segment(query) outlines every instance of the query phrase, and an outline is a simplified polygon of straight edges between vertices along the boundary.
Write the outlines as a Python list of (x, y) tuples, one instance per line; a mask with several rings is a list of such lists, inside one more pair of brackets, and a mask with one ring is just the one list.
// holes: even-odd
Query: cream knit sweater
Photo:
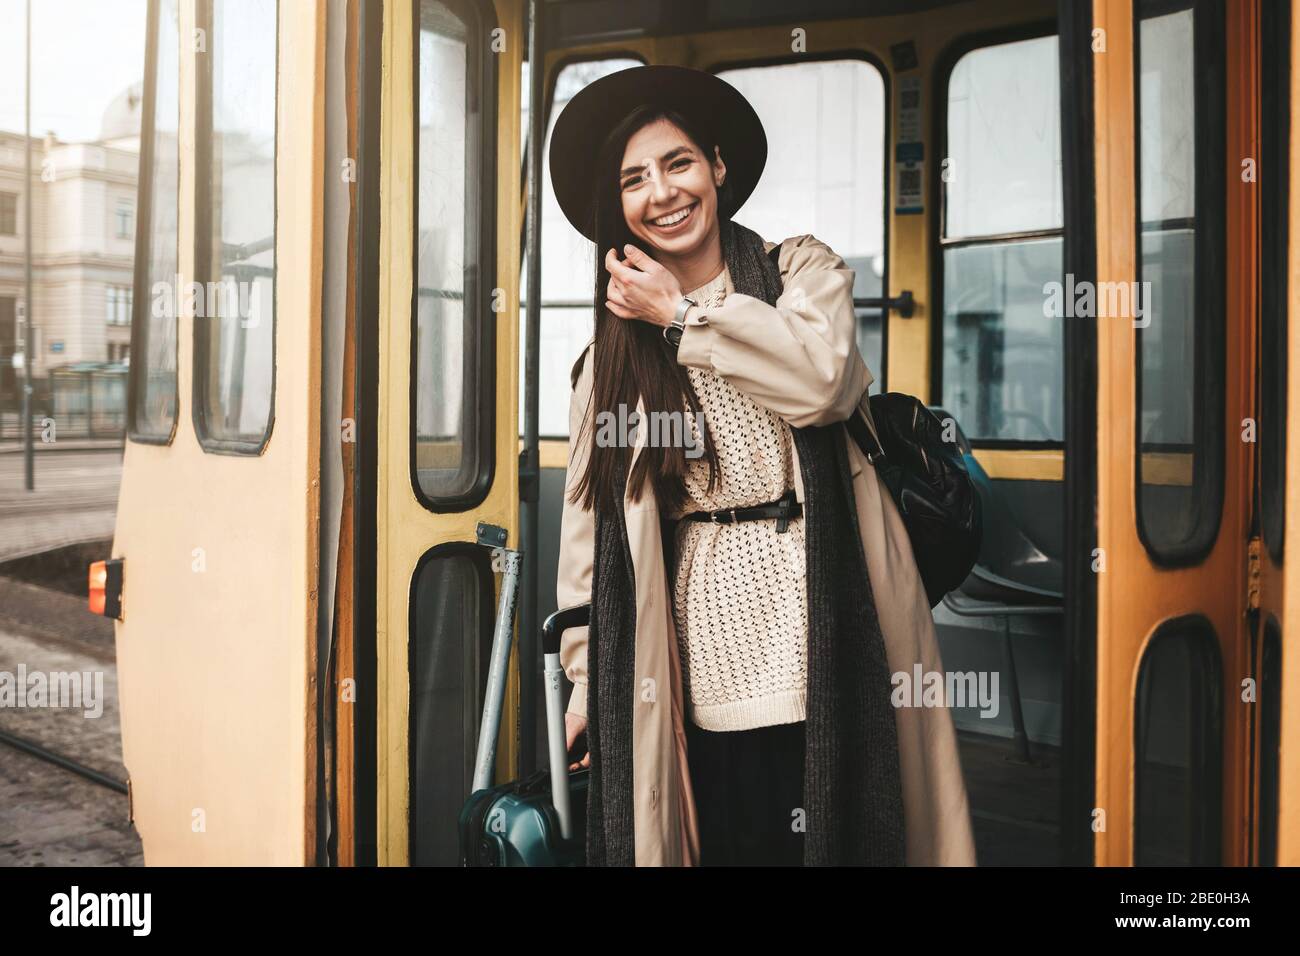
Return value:
[[(725, 525), (683, 520), (678, 525), (674, 612), (688, 701), (687, 713), (697, 726), (710, 730), (740, 730), (798, 721), (805, 718), (807, 624), (804, 521), (793, 518), (786, 533), (775, 532), (775, 519)], [(712, 371), (691, 367), (687, 370), (703, 410), (705, 426), (715, 444), (721, 466), (719, 487), (707, 493), (708, 467), (704, 456), (692, 461), (687, 478), (688, 511), (750, 506), (773, 501), (794, 485), (790, 426)], [(726, 268), (714, 281), (687, 294), (703, 307), (721, 306), (731, 285)]]

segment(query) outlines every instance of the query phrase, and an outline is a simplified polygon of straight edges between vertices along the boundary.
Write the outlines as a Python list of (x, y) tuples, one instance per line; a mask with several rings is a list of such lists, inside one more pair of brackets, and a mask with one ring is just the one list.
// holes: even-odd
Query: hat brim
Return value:
[(653, 104), (679, 113), (716, 138), (731, 187), (734, 214), (755, 190), (767, 159), (767, 141), (760, 118), (746, 98), (730, 84), (711, 73), (683, 67), (658, 65), (633, 67), (604, 76), (579, 91), (564, 107), (553, 128), (549, 153), (551, 180), (559, 205), (571, 224), (589, 240), (596, 241), (593, 211), (597, 153), (607, 134), (636, 107)]

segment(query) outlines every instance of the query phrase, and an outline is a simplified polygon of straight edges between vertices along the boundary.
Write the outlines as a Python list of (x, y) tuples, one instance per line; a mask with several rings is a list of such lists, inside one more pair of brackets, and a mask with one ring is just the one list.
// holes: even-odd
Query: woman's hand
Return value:
[[(566, 753), (571, 750), (577, 737), (587, 729), (587, 719), (571, 713), (565, 712), (566, 741)], [(588, 752), (581, 761), (570, 764), (568, 770), (575, 770), (585, 767), (590, 767), (590, 752)]]
[(606, 254), (605, 265), (610, 274), (606, 305), (610, 312), (623, 319), (638, 319), (657, 326), (665, 327), (670, 326), (683, 293), (677, 280), (667, 269), (636, 247), (628, 245), (623, 248), (627, 258), (621, 261), (612, 247)]

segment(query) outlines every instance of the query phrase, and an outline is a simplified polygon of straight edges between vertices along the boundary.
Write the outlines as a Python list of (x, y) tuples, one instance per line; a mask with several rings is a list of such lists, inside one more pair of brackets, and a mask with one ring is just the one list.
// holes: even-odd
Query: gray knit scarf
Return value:
[[(857, 521), (843, 424), (791, 429), (805, 490), (804, 510), (809, 626), (807, 638), (806, 755), (804, 775), (805, 865), (902, 865), (904, 861), (903, 815), (896, 732), (889, 670)], [(588, 740), (591, 757), (586, 828), (587, 865), (634, 866), (632, 715), (639, 697), (634, 672), (636, 619), (634, 572), (622, 508), (608, 515), (599, 507), (595, 519), (595, 549), (592, 588), (593, 607), (588, 647)], [(720, 227), (723, 256), (736, 290), (774, 305), (783, 287), (779, 271), (754, 231), (727, 219)]]

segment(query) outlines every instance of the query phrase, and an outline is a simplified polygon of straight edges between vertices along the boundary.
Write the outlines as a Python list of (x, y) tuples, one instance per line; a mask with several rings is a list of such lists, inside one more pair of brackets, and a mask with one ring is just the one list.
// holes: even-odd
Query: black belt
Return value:
[(796, 499), (794, 491), (788, 491), (781, 498), (775, 501), (760, 505), (712, 511), (698, 511), (686, 514), (683, 519), (720, 524), (730, 524), (745, 521), (777, 519), (776, 532), (781, 533), (788, 531), (789, 519), (802, 516), (802, 506)]

